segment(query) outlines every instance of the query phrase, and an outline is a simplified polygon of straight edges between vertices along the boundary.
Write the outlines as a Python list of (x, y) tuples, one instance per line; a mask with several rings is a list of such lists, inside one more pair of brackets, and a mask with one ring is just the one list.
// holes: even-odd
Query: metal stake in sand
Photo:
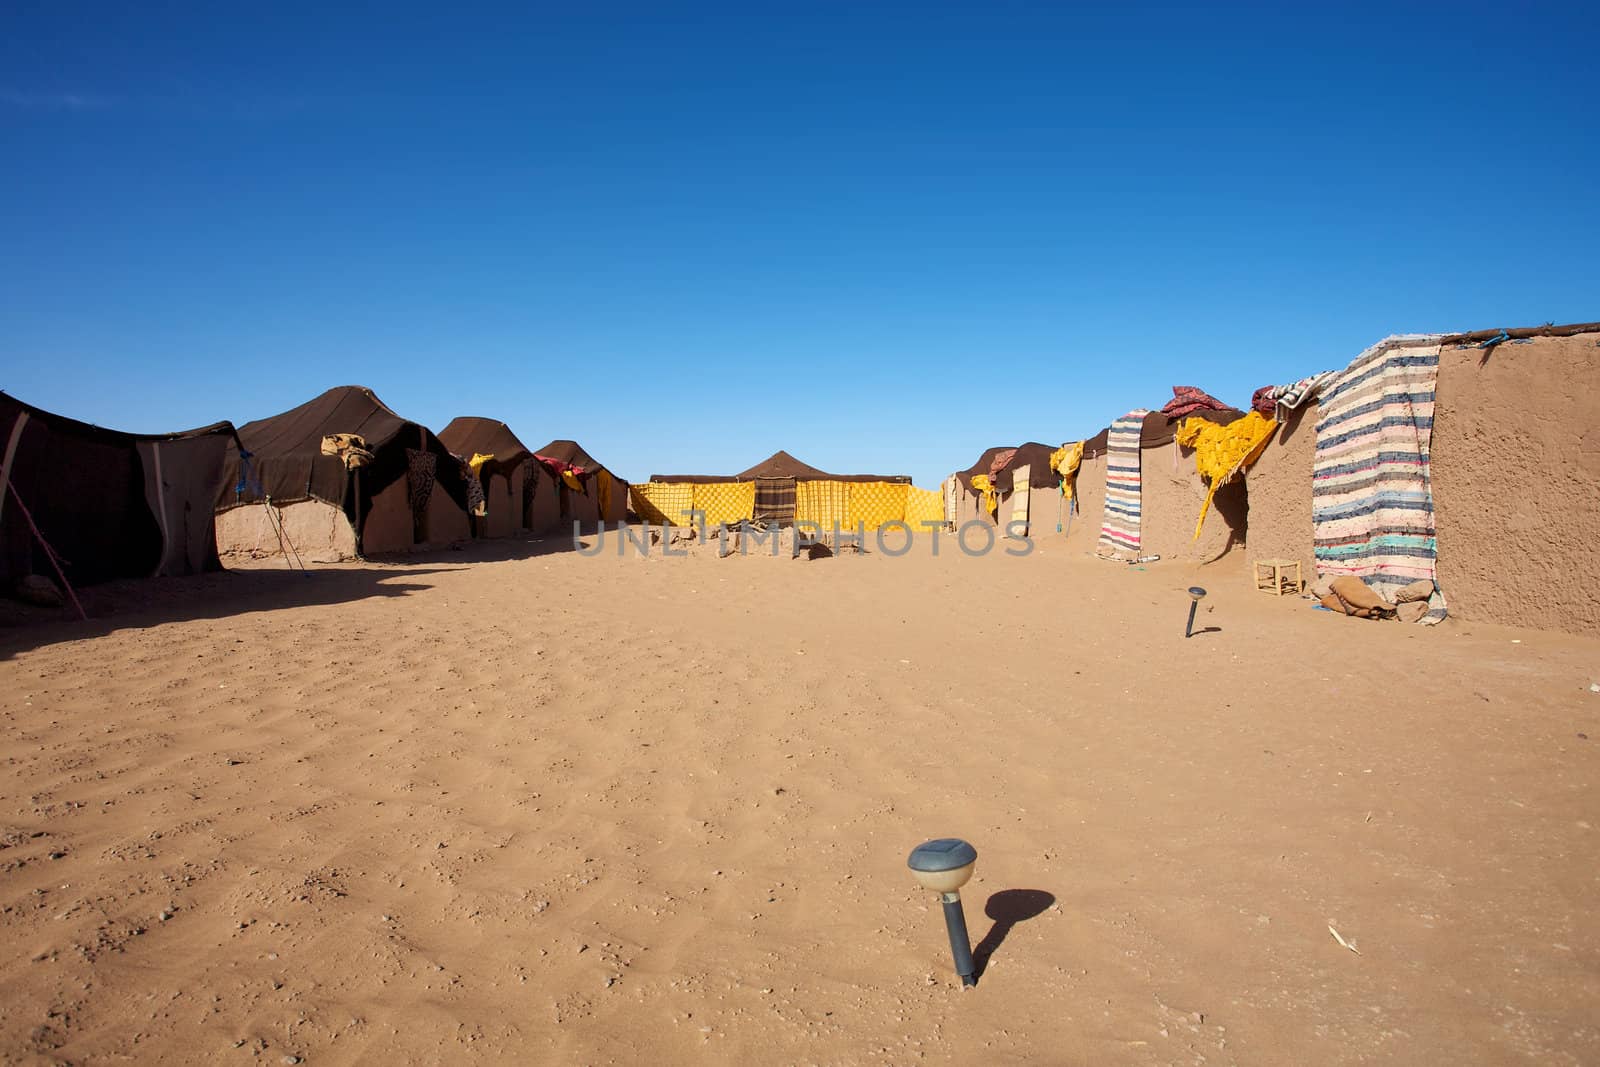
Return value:
[(1206, 596), (1206, 589), (1199, 587), (1189, 587), (1188, 593), (1191, 597), (1191, 606), (1189, 610), (1186, 626), (1185, 635), (1186, 639), (1192, 636), (1192, 629), (1199, 601)]
[(971, 878), (977, 857), (976, 849), (964, 840), (949, 838), (928, 841), (914, 849), (909, 856), (908, 865), (923, 888), (940, 894), (955, 968), (965, 987), (976, 986), (975, 967), (959, 891)]

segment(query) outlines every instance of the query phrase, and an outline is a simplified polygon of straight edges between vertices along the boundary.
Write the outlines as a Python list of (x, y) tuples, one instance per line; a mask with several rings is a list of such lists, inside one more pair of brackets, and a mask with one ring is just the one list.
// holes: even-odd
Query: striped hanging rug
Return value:
[(1114, 421), (1109, 429), (1106, 454), (1106, 483), (1103, 521), (1097, 547), (1097, 555), (1107, 558), (1122, 560), (1138, 556), (1141, 543), (1140, 519), (1141, 513), (1141, 468), (1140, 447), (1144, 420), (1149, 413), (1147, 409), (1136, 409)]
[(1391, 602), (1400, 588), (1424, 578), (1435, 583), (1422, 624), (1435, 624), (1446, 617), (1446, 604), (1437, 586), (1437, 552), (1430, 473), (1430, 455), (1439, 351), (1436, 337), (1401, 336), (1378, 343), (1321, 386), (1313, 468), (1312, 507), (1316, 569), (1320, 576), (1356, 575)]

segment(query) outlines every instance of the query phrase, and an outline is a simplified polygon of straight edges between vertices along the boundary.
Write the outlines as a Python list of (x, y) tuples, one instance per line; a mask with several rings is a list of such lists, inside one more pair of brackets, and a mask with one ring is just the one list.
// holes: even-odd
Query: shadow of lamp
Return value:
[(1185, 633), (1186, 639), (1192, 636), (1192, 629), (1199, 601), (1207, 595), (1205, 588), (1197, 587), (1189, 587), (1187, 591), (1191, 598), (1191, 604), (1188, 614)]
[(923, 888), (940, 894), (956, 972), (961, 976), (964, 987), (976, 986), (976, 971), (959, 890), (971, 879), (977, 857), (976, 848), (961, 839), (948, 838), (928, 841), (914, 849), (909, 856), (908, 865), (917, 881)]

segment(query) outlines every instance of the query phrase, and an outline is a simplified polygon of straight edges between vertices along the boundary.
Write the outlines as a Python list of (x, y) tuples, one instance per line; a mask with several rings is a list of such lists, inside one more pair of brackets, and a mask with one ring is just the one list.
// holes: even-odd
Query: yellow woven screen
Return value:
[(693, 506), (695, 486), (691, 483), (668, 483), (647, 482), (630, 485), (630, 493), (633, 509), (645, 523), (664, 525), (687, 526), (690, 522), (688, 513)]
[(735, 523), (753, 518), (755, 499), (755, 482), (713, 483), (696, 483), (693, 487), (693, 509), (705, 512), (705, 522), (708, 527), (721, 523)]
[(827, 531), (836, 525), (843, 527), (847, 525), (846, 521), (851, 482), (819, 481), (797, 481), (795, 517), (796, 521), (813, 523)]
[(877, 529), (887, 522), (904, 520), (908, 485), (901, 483), (876, 482), (850, 482), (845, 524), (852, 529), (860, 525), (870, 532)]
[(907, 488), (904, 520), (917, 532), (922, 532), (926, 529), (922, 524), (926, 522), (940, 523), (946, 520), (944, 496), (942, 492), (925, 490), (912, 486)]

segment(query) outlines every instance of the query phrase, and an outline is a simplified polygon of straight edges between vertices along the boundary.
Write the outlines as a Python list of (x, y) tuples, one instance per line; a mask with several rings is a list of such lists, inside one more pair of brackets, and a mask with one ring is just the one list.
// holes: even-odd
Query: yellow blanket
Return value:
[(1198, 539), (1216, 490), (1258, 459), (1277, 426), (1276, 421), (1253, 411), (1225, 426), (1195, 417), (1183, 420), (1175, 434), (1178, 444), (1194, 450), (1197, 473), (1209, 481), (1209, 489), (1201, 510), (1193, 539)]
[(1080, 441), (1070, 445), (1064, 444), (1050, 456), (1050, 468), (1060, 476), (1061, 480), (1060, 490), (1066, 501), (1070, 502), (1074, 497), (1076, 475), (1081, 464), (1084, 442)]
[(989, 476), (980, 474), (972, 476), (971, 483), (973, 488), (982, 494), (985, 507), (992, 516), (997, 515), (998, 501), (998, 492)]

